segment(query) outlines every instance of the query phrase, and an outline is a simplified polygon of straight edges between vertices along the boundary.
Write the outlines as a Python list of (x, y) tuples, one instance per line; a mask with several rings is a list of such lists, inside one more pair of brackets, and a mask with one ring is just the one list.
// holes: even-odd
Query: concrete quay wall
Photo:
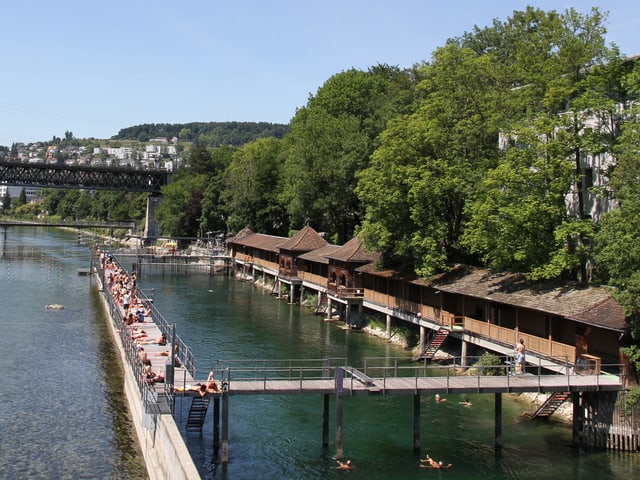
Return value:
[[(143, 454), (150, 480), (192, 480), (201, 478), (172, 415), (168, 414), (154, 416), (145, 413), (140, 392), (136, 383), (133, 371), (127, 360), (125, 350), (114, 324), (104, 292), (101, 292), (100, 296), (105, 312), (108, 316), (111, 335), (118, 348), (124, 371), (124, 390), (139, 444)], [(155, 419), (155, 428), (153, 424)]]

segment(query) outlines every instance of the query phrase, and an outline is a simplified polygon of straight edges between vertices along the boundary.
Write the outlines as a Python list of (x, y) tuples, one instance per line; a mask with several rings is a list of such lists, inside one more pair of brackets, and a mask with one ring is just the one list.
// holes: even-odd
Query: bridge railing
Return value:
[(384, 387), (387, 379), (403, 377), (412, 377), (415, 381), (415, 386), (418, 390), (418, 379), (426, 377), (442, 377), (445, 381), (444, 388), (449, 389), (452, 385), (454, 379), (462, 376), (475, 378), (477, 389), (485, 388), (488, 384), (488, 378), (503, 377), (507, 379), (507, 387), (522, 385), (518, 378), (525, 375), (529, 378), (536, 378), (538, 388), (544, 392), (545, 379), (552, 377), (565, 379), (568, 391), (577, 377), (589, 377), (594, 386), (609, 385), (613, 382), (623, 385), (626, 373), (624, 364), (603, 364), (600, 371), (589, 375), (585, 375), (576, 370), (567, 358), (564, 373), (552, 373), (543, 364), (533, 365), (526, 365), (523, 374), (517, 374), (512, 356), (506, 356), (498, 356), (500, 364), (486, 364), (483, 357), (453, 357), (444, 364), (436, 364), (425, 361), (418, 364), (408, 362), (406, 358), (369, 357), (364, 359), (363, 372), (368, 376), (382, 382), (379, 386)]
[(336, 370), (346, 364), (346, 358), (327, 357), (320, 359), (292, 359), (270, 360), (255, 359), (249, 360), (220, 360), (215, 362), (211, 369), (214, 373), (214, 377), (229, 386), (234, 382), (261, 382), (263, 390), (267, 390), (268, 383), (274, 381), (289, 381), (298, 382), (300, 390), (304, 381), (313, 380), (336, 380)]

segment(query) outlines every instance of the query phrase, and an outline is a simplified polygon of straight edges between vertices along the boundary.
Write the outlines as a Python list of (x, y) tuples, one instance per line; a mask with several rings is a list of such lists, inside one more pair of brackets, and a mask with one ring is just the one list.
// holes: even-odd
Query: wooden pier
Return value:
[[(542, 370), (518, 375), (505, 375), (500, 373), (504, 366), (479, 368), (477, 375), (460, 375), (460, 360), (448, 366), (425, 363), (421, 365), (369, 367), (357, 368), (346, 365), (338, 359), (311, 360), (270, 361), (246, 361), (246, 365), (239, 366), (237, 361), (228, 366), (223, 362), (215, 368), (216, 377), (221, 383), (221, 393), (212, 394), (214, 407), (214, 450), (220, 449), (221, 462), (228, 462), (229, 404), (232, 396), (247, 395), (320, 395), (324, 396), (322, 418), (323, 446), (328, 446), (330, 396), (335, 398), (336, 440), (336, 458), (342, 459), (343, 403), (345, 397), (368, 395), (412, 395), (414, 399), (414, 450), (420, 450), (420, 397), (425, 395), (446, 394), (494, 394), (496, 404), (495, 421), (495, 445), (500, 448), (502, 440), (502, 393), (540, 392), (570, 392), (575, 404), (580, 404), (585, 393), (592, 395), (599, 392), (615, 393), (623, 389), (623, 380), (621, 376), (606, 373), (581, 375), (570, 372), (566, 374), (545, 374)], [(579, 445), (583, 435), (579, 415), (574, 423), (574, 444)]]

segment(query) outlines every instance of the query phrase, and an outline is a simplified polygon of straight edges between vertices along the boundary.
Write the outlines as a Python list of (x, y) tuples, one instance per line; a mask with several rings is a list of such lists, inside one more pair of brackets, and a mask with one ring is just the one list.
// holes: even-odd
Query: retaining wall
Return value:
[(105, 312), (109, 317), (110, 332), (117, 347), (122, 361), (124, 373), (124, 389), (132, 419), (149, 475), (152, 480), (165, 480), (200, 479), (200, 475), (184, 442), (180, 432), (171, 414), (157, 415), (151, 415), (144, 412), (142, 399), (132, 369), (127, 360), (126, 353), (114, 324), (104, 292), (101, 292), (100, 297)]

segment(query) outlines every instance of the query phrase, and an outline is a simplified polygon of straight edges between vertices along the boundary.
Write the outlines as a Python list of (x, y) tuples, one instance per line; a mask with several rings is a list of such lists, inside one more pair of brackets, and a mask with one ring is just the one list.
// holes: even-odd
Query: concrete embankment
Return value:
[(105, 312), (108, 316), (112, 338), (117, 346), (122, 361), (124, 373), (124, 389), (132, 419), (147, 468), (151, 480), (173, 479), (178, 480), (187, 479), (191, 480), (200, 478), (200, 475), (184, 442), (180, 432), (171, 414), (159, 415), (151, 415), (144, 412), (142, 398), (134, 377), (133, 371), (127, 360), (126, 353), (115, 326), (104, 291), (100, 295)]

